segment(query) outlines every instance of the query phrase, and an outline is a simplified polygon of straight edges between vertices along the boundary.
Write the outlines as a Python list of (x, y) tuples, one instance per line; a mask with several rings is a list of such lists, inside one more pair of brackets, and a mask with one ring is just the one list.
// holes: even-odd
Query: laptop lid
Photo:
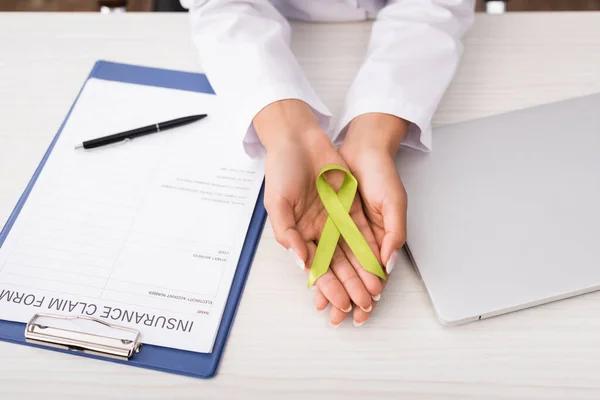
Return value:
[(434, 129), (434, 149), (430, 154), (402, 148), (397, 156), (397, 165), (408, 194), (407, 244), (414, 262), (430, 295), (440, 321), (445, 324), (456, 324), (500, 314), (599, 289), (600, 285), (600, 94), (442, 127)]

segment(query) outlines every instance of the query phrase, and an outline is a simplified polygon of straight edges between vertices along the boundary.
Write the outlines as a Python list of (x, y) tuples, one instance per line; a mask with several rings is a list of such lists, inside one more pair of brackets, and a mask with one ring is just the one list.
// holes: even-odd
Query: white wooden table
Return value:
[[(348, 399), (382, 398), (525, 399), (600, 399), (600, 292), (460, 327), (445, 328), (437, 324), (425, 290), (406, 260), (401, 260), (371, 321), (357, 329), (349, 322), (336, 329), (329, 328), (327, 316), (313, 311), (313, 293), (305, 289), (305, 278), (274, 240), (270, 228), (266, 227), (217, 378), (210, 380), (197, 380), (4, 343), (0, 343), (0, 399), (27, 398), (54, 399), (138, 398), (143, 399), (273, 398)], [(186, 15), (0, 14), (0, 221), (5, 221), (96, 59), (188, 70), (199, 70), (200, 66), (190, 39)], [(503, 16), (479, 16), (466, 41), (466, 52), (459, 72), (436, 117), (436, 124), (453, 122), (600, 91), (600, 13), (565, 13), (557, 14), (510, 14)], [(369, 23), (333, 25), (295, 25), (294, 49), (320, 95), (335, 113), (340, 111), (345, 91), (359, 65), (368, 39)]]

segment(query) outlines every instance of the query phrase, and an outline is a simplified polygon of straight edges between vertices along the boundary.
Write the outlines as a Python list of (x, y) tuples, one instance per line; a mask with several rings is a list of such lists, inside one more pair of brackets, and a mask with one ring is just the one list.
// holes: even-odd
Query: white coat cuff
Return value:
[(409, 147), (426, 152), (430, 151), (432, 146), (431, 127), (431, 123), (429, 114), (413, 104), (397, 97), (391, 98), (379, 97), (375, 98), (365, 98), (355, 101), (347, 103), (346, 108), (335, 131), (339, 133), (333, 137), (336, 146), (342, 143), (347, 132), (350, 122), (357, 116), (368, 113), (381, 113), (393, 115), (403, 119), (409, 122), (409, 126), (401, 145)]
[[(300, 100), (308, 104), (311, 108), (321, 129), (325, 132), (329, 134), (332, 115), (316, 94), (311, 88), (304, 88), (287, 85), (280, 85), (266, 88), (262, 88), (241, 101), (241, 116), (240, 121), (241, 125), (239, 131), (244, 132), (243, 146), (247, 154), (251, 157), (260, 157), (265, 154), (265, 150), (252, 123), (255, 116), (265, 107), (277, 101), (288, 99), (295, 99)], [(333, 139), (330, 133), (330, 138)]]

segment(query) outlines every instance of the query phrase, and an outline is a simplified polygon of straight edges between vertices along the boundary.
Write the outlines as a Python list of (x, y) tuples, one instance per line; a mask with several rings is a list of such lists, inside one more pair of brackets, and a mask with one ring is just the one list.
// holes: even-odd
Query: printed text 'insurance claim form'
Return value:
[[(141, 331), (141, 342), (198, 352), (211, 352), (264, 175), (262, 161), (250, 159), (243, 151), (240, 138), (226, 128), (226, 114), (215, 95), (91, 79), (87, 83), (35, 185), (0, 250), (0, 319), (26, 322), (36, 313), (56, 313), (91, 316)], [(136, 139), (128, 143), (91, 150), (74, 150), (74, 145), (88, 139), (184, 116), (204, 113), (210, 117), (190, 125)]]

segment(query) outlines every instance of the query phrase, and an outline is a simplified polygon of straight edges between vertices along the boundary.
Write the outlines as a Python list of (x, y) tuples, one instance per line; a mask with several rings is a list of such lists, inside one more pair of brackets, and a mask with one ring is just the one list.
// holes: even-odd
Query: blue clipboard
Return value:
[[(198, 353), (150, 345), (143, 345), (141, 351), (133, 356), (127, 361), (118, 360), (77, 352), (52, 348), (26, 343), (24, 333), (26, 324), (0, 320), (0, 340), (47, 349), (139, 367), (200, 378), (208, 378), (215, 375), (228, 337), (262, 231), (266, 217), (266, 211), (263, 205), (264, 184), (263, 183), (250, 223), (224, 312), (217, 334), (212, 353)], [(88, 78), (92, 78), (205, 93), (215, 94), (205, 75), (201, 74), (153, 68), (102, 61), (97, 61)], [(4, 227), (0, 232), (0, 248), (18, 216), (65, 125), (83, 89), (83, 86), (75, 101), (44, 156)]]

